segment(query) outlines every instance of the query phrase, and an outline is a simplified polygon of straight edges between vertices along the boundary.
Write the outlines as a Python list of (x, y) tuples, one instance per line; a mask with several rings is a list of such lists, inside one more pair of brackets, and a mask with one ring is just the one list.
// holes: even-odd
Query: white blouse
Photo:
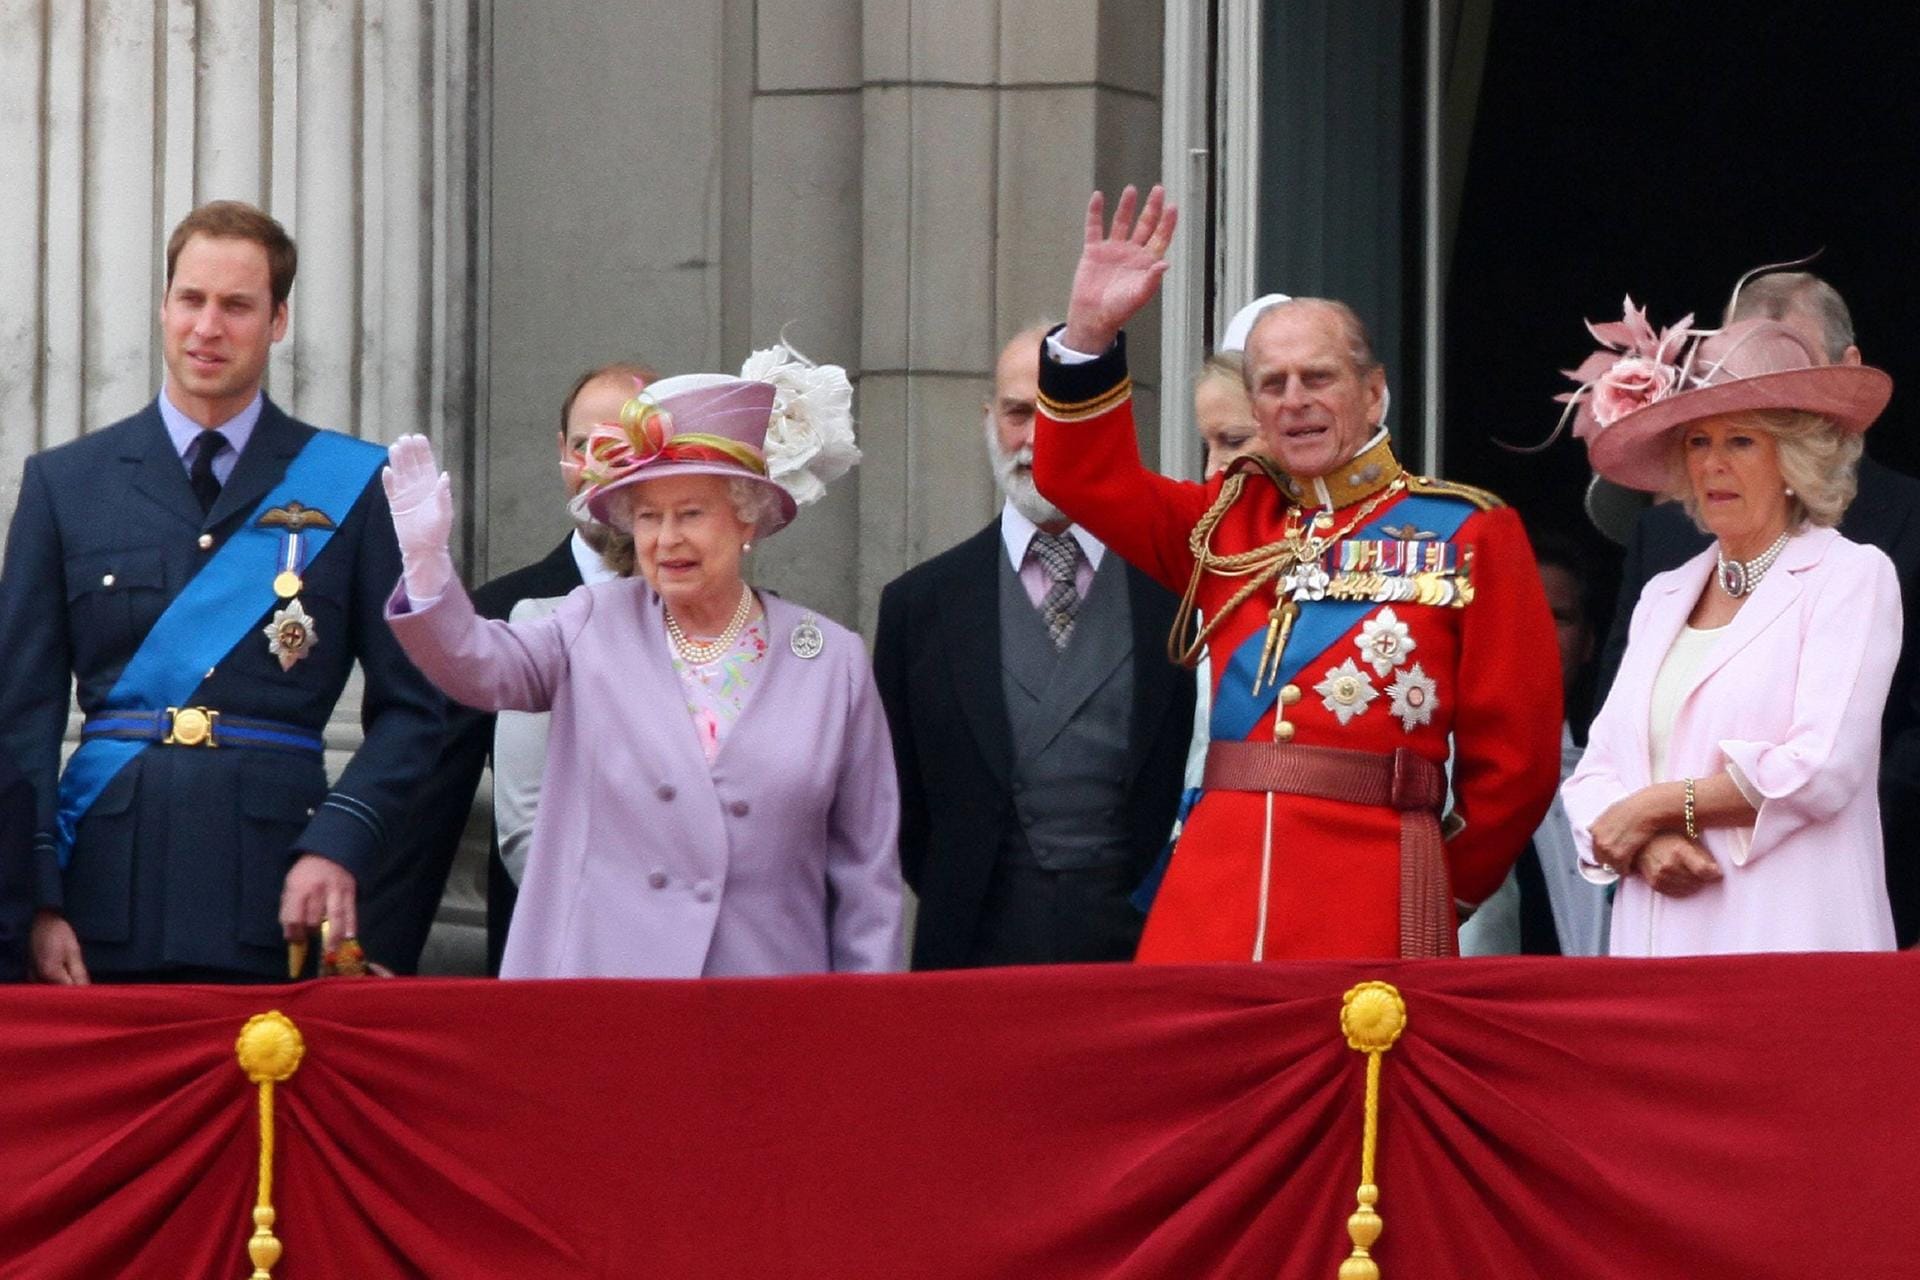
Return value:
[(1667, 760), (1673, 729), (1685, 694), (1700, 666), (1725, 628), (1700, 629), (1684, 625), (1657, 672), (1651, 692), (1649, 734), (1651, 777), (1655, 782), (1668, 781)]

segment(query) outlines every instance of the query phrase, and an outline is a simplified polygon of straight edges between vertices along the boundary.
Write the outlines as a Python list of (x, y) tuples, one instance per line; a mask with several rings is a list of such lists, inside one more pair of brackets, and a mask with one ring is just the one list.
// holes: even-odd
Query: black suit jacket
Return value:
[[(1863, 457), (1860, 463), (1857, 496), (1844, 515), (1838, 531), (1851, 540), (1879, 548), (1892, 560), (1900, 583), (1904, 616), (1904, 641), (1884, 712), (1880, 788), (1888, 884), (1899, 944), (1905, 948), (1920, 940), (1920, 844), (1916, 844), (1915, 823), (1920, 821), (1920, 680), (1915, 679), (1920, 661), (1920, 537), (1920, 481)], [(1596, 705), (1603, 703), (1624, 654), (1632, 611), (1648, 579), (1687, 561), (1710, 545), (1711, 538), (1697, 529), (1677, 503), (1661, 503), (1642, 514), (1626, 550), (1620, 594), (1599, 670)], [(1834, 626), (1850, 625), (1848, 619), (1835, 618)]]
[(33, 909), (32, 849), (36, 814), (33, 787), (8, 756), (0, 753), (0, 982), (20, 981), (27, 976), (27, 944)]
[[(953, 967), (966, 960), (1002, 838), (1017, 820), (1010, 791), (1013, 749), (1001, 673), (998, 559), (1006, 554), (997, 517), (982, 532), (894, 580), (882, 593), (874, 652), (875, 677), (890, 722), (901, 791), (900, 851), (904, 877), (920, 898), (913, 950), (915, 969)], [(1164, 648), (1178, 602), (1163, 588), (1127, 565), (1133, 631), (1135, 692), (1130, 736), (1129, 821), (1132, 879), (1143, 877), (1167, 839), (1179, 800), (1193, 714), (1194, 674), (1165, 660)]]
[[(416, 971), (470, 815), (480, 778), (491, 756), (496, 716), (455, 703), (450, 706), (445, 735), (431, 769), (412, 803), (404, 838), (381, 869), (362, 913), (362, 935), (369, 955), (405, 974)], [(487, 582), (470, 595), (478, 615), (505, 620), (520, 601), (564, 596), (583, 584), (569, 536), (542, 559)], [(517, 890), (500, 859), (496, 838), (489, 858), (487, 931), (489, 971), (496, 973)]]
[[(305, 570), (299, 599), (315, 621), (315, 644), (304, 659), (283, 671), (262, 634), (272, 603), (188, 700), (224, 713), (323, 729), (357, 659), (365, 672), (364, 743), (331, 789), (320, 757), (265, 750), (150, 746), (119, 772), (80, 822), (69, 866), (57, 866), (54, 835), (60, 755), (73, 681), (82, 711), (97, 710), (158, 617), (274, 485), (316, 430), (268, 403), (212, 510), (203, 515), (155, 403), (131, 418), (26, 460), (0, 582), (0, 743), (32, 783), (36, 795), (35, 900), (64, 912), (79, 936), (90, 971), (135, 973), (186, 967), (285, 978), (285, 949), (277, 919), (283, 880), (296, 849), (325, 855), (365, 882), (384, 853), (442, 729), (443, 701), (400, 650), (383, 615), (401, 566), (386, 500), (376, 474), (345, 509), (330, 509), (338, 530)], [(261, 566), (263, 595), (274, 570)]]

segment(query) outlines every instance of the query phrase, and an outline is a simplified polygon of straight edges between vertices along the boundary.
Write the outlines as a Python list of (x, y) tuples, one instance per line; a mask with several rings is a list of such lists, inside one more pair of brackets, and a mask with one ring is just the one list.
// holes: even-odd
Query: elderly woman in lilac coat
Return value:
[[(777, 412), (770, 382), (693, 374), (656, 382), (589, 439), (583, 504), (594, 519), (632, 529), (641, 577), (576, 589), (551, 616), (516, 624), (479, 619), (454, 574), (446, 546), (453, 512), (449, 485), (423, 436), (395, 442), (386, 479), (405, 570), (388, 612), (395, 635), (419, 667), (452, 698), (478, 708), (552, 712), (542, 805), (501, 971), (504, 977), (681, 977), (891, 970), (900, 967), (902, 890), (897, 854), (898, 797), (888, 730), (859, 637), (799, 605), (753, 591), (742, 578), (743, 553), (794, 518), (795, 498), (769, 476), (769, 418), (798, 418), (805, 408)], [(818, 404), (797, 435), (813, 447), (844, 434), (840, 471), (852, 463), (851, 426), (822, 421)]]

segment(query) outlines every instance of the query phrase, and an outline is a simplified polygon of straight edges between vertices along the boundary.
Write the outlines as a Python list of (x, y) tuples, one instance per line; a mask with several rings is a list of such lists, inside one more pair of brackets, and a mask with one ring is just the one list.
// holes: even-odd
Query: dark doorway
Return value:
[(1593, 350), (1581, 319), (1619, 319), (1623, 293), (1648, 307), (1654, 324), (1669, 324), (1690, 311), (1714, 323), (1736, 278), (1753, 266), (1826, 250), (1813, 267), (1849, 300), (1865, 359), (1892, 372), (1897, 389), (1886, 417), (1869, 434), (1869, 453), (1902, 470), (1920, 473), (1920, 291), (1909, 265), (1920, 222), (1920, 88), (1914, 87), (1912, 10), (1883, 0), (1831, 0), (1823, 4), (1628, 1), (1599, 5), (1504, 0), (1494, 11), (1447, 295), (1446, 472), (1496, 490), (1540, 526), (1583, 532), (1580, 500), (1588, 474), (1582, 447), (1568, 437), (1535, 457), (1507, 453), (1494, 441), (1538, 442), (1550, 432), (1559, 408), (1550, 398), (1571, 385), (1558, 374)]

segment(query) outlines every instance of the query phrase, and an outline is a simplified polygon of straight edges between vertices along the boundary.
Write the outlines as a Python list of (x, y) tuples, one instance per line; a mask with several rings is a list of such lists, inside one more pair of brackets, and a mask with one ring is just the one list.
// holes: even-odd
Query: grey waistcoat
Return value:
[(1128, 746), (1133, 706), (1133, 644), (1127, 573), (1118, 555), (1106, 554), (1080, 607), (1067, 649), (1057, 652), (1040, 613), (1033, 605), (1006, 555), (999, 556), (1002, 681), (1014, 746), (1012, 789), (1018, 824), (1000, 855), (1058, 871), (1113, 865), (1128, 857)]

